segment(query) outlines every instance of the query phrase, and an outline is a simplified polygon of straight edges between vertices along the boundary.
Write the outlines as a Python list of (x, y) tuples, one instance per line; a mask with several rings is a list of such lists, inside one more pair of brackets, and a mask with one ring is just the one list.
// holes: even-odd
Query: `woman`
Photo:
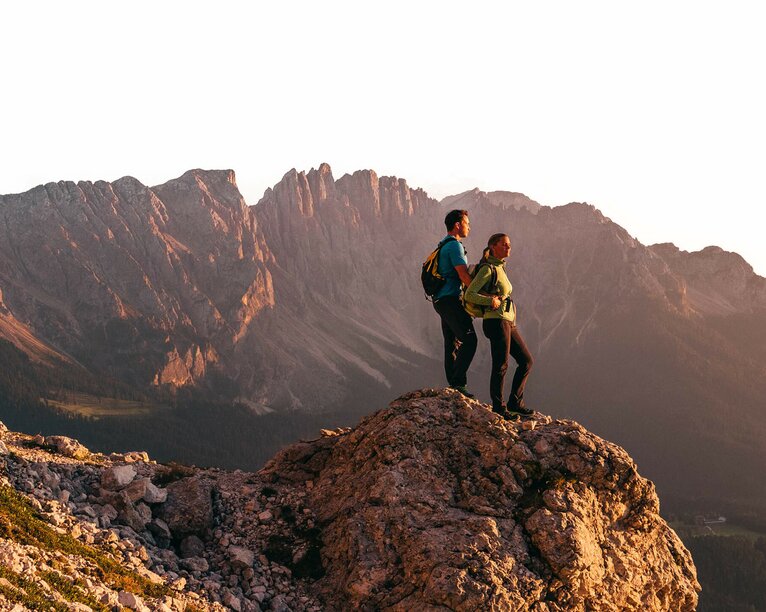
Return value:
[[(511, 251), (511, 243), (507, 234), (499, 233), (491, 236), (475, 275), (464, 296), (465, 301), (483, 308), (482, 323), (483, 332), (490, 342), (492, 361), (492, 371), (490, 381), (490, 393), (493, 411), (507, 418), (515, 418), (519, 415), (530, 415), (534, 412), (527, 408), (524, 401), (524, 388), (534, 360), (516, 326), (516, 310), (511, 298), (512, 286), (505, 272), (504, 263)], [(507, 405), (503, 399), (504, 379), (508, 366), (509, 355), (513, 357), (517, 364)]]

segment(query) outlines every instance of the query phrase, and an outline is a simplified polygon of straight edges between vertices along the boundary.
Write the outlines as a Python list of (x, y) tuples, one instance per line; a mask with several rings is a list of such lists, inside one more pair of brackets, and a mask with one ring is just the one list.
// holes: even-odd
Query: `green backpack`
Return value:
[[(469, 272), (472, 278), (476, 276), (482, 266), (489, 266), (491, 269), (491, 277), (484, 286), (480, 289), (480, 293), (493, 294), (496, 288), (497, 282), (497, 270), (495, 266), (487, 262), (481, 262), (473, 267)], [(465, 290), (462, 299), (464, 309), (474, 318), (483, 318), (488, 306), (479, 305), (466, 301), (464, 296)]]

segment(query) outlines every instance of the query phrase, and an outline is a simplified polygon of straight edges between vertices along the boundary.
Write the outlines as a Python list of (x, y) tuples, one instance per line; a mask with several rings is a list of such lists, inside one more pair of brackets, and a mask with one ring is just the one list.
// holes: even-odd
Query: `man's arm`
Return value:
[(464, 264), (454, 266), (457, 273), (463, 285), (467, 287), (471, 284), (472, 280), (468, 271), (468, 267)]

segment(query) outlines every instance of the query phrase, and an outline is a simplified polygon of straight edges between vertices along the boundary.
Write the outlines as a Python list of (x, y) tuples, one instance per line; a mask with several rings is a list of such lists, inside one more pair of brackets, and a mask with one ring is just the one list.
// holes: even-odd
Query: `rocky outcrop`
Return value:
[(690, 554), (659, 515), (659, 503), (653, 485), (638, 474), (634, 463), (624, 450), (597, 437), (572, 421), (556, 421), (542, 416), (519, 422), (504, 421), (483, 405), (452, 392), (424, 391), (408, 394), (362, 422), (352, 432), (284, 449), (262, 472), (276, 482), (311, 483), (310, 500), (322, 530), (322, 557), (327, 574), (316, 583), (332, 609), (449, 610), (695, 610), (699, 587)]
[[(50, 600), (72, 597), (70, 592), (58, 592), (50, 567), (81, 588), (80, 599), (139, 610), (226, 609), (243, 611), (396, 610), (533, 610), (539, 612), (590, 610), (689, 611), (695, 609), (699, 587), (690, 554), (659, 515), (659, 503), (652, 484), (640, 476), (628, 453), (570, 421), (557, 421), (540, 414), (522, 421), (505, 421), (484, 405), (449, 390), (422, 390), (407, 394), (351, 429), (323, 430), (322, 437), (285, 448), (259, 473), (157, 465), (141, 454), (91, 455), (86, 462), (63, 455), (45, 441), (6, 431), (1, 435), (10, 452), (0, 454), (4, 469), (0, 513), (6, 513), (15, 494), (40, 512), (34, 538), (51, 528), (74, 538), (67, 566), (56, 560), (56, 551), (25, 546), (23, 512), (5, 516), (0, 542), (0, 568), (13, 582), (3, 583), (0, 599), (44, 592)], [(114, 576), (89, 572), (87, 563), (75, 560), (72, 550), (89, 558), (112, 559), (136, 575), (131, 588), (117, 589)]]
[[(130, 609), (139, 611), (232, 610), (241, 612), (280, 611), (319, 611), (321, 607), (304, 580), (293, 578), (278, 547), (281, 533), (314, 518), (304, 513), (298, 497), (279, 499), (255, 474), (158, 465), (142, 453), (104, 455), (90, 452), (85, 460), (69, 456), (68, 450), (76, 441), (63, 445), (52, 445), (53, 439), (7, 431), (0, 422), (0, 587), (0, 609), (46, 609), (55, 603), (58, 609)], [(300, 520), (288, 525), (281, 519), (289, 502), (291, 512), (300, 512)]]

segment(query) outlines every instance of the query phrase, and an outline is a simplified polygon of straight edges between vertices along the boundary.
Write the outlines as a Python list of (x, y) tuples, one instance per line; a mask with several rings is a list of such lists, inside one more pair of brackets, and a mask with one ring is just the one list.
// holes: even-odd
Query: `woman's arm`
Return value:
[(482, 265), (478, 271), (470, 284), (465, 291), (464, 297), (466, 301), (483, 306), (492, 306), (493, 302), (493, 297), (479, 293), (492, 277), (492, 272), (489, 265)]

